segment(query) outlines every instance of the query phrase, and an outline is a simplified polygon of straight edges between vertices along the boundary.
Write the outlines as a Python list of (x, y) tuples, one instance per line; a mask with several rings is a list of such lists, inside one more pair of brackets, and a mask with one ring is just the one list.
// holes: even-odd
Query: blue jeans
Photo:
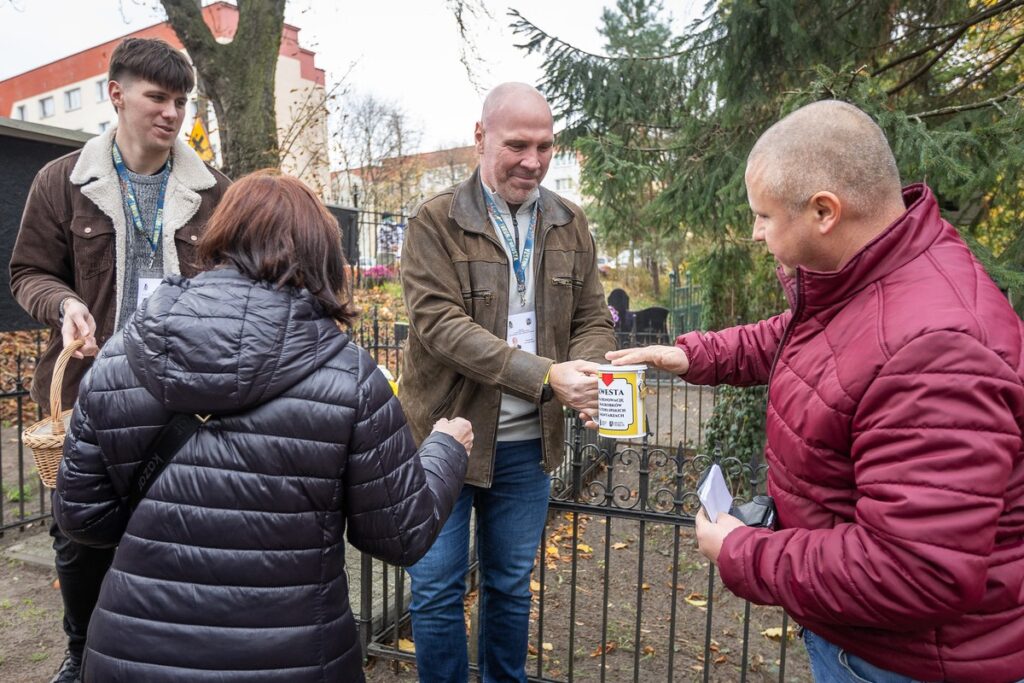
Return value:
[[(813, 676), (816, 683), (922, 683), (916, 679), (876, 667), (863, 659), (851, 654), (805, 628), (803, 635), (805, 646), (808, 653)], [(1023, 679), (1017, 683), (1024, 683)]]
[(814, 680), (818, 683), (922, 683), (916, 679), (876, 667), (863, 659), (851, 654), (805, 628), (803, 636)]
[(452, 513), (428, 554), (408, 570), (411, 577), (411, 610), (418, 674), (424, 683), (466, 683), (469, 674), (466, 631), (463, 606), (468, 568), (470, 512), (475, 505), (477, 516), (477, 545), (481, 576), (480, 596), (482, 617), (479, 626), (479, 662), (484, 681), (524, 681), (531, 600), (529, 581), (549, 505), (550, 479), (541, 466), (541, 440), (497, 443), (492, 487), (488, 489), (465, 485)]

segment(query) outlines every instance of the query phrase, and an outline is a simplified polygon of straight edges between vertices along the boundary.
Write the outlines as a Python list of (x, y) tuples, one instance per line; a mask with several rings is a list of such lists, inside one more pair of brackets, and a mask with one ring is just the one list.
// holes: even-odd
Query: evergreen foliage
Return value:
[[(544, 55), (542, 87), (564, 127), (560, 141), (584, 153), (583, 190), (596, 200), (592, 210), (605, 238), (614, 245), (640, 240), (648, 251), (700, 261), (696, 273), (722, 273), (717, 261), (750, 266), (749, 217), (743, 182), (746, 155), (759, 134), (780, 117), (806, 103), (827, 97), (848, 100), (873, 115), (888, 135), (905, 183), (925, 181), (936, 191), (945, 214), (968, 238), (996, 281), (1006, 289), (1024, 291), (1024, 242), (1020, 228), (1024, 196), (1016, 171), (1024, 160), (1024, 130), (1021, 107), (1024, 4), (1023, 0), (975, 0), (940, 4), (927, 0), (723, 0), (713, 4), (681, 35), (673, 35), (660, 0), (620, 0), (602, 16), (605, 54), (588, 53), (548, 33), (513, 10), (513, 27), (524, 40), (521, 48)], [(709, 287), (711, 318), (734, 323), (720, 308), (727, 301), (745, 300), (749, 291), (767, 287), (762, 268), (733, 272), (727, 288)], [(735, 313), (746, 321), (776, 312), (780, 300), (761, 296), (762, 309), (748, 302)]]
[[(674, 35), (660, 0), (619, 0), (602, 18), (605, 54), (583, 52), (513, 11), (513, 28), (524, 40), (520, 48), (544, 56), (542, 89), (564, 127), (559, 142), (583, 152), (582, 189), (596, 200), (590, 210), (606, 242), (614, 246), (635, 241), (648, 253), (667, 254), (674, 266), (686, 258), (705, 294), (702, 327), (715, 329), (771, 316), (786, 307), (770, 257), (750, 239), (751, 220), (743, 180), (746, 156), (759, 135), (780, 117), (809, 102), (832, 97), (854, 103), (873, 116), (889, 137), (904, 183), (925, 182), (936, 192), (945, 217), (958, 228), (992, 277), (1009, 294), (1019, 313), (1024, 309), (1024, 189), (1017, 171), (1024, 166), (1024, 74), (1024, 0), (969, 0), (962, 2), (867, 0), (722, 0), (711, 2), (682, 35)], [(708, 426), (706, 447), (746, 459), (764, 445), (765, 388), (720, 388), (718, 408)]]

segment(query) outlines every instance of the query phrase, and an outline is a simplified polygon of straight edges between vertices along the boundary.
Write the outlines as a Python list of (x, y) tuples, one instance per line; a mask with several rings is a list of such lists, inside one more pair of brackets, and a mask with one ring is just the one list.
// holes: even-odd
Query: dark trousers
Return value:
[(103, 579), (111, 564), (116, 549), (101, 549), (84, 546), (67, 538), (54, 521), (50, 529), (56, 555), (55, 562), (64, 608), (63, 626), (68, 638), (68, 648), (72, 655), (81, 657), (85, 646), (89, 622), (97, 601)]

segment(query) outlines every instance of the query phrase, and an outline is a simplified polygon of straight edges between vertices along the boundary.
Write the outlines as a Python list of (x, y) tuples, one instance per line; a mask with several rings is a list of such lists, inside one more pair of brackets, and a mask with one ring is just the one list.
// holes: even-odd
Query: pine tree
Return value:
[(602, 19), (606, 54), (597, 55), (578, 49), (513, 12), (513, 27), (525, 40), (523, 49), (544, 55), (542, 88), (565, 127), (560, 140), (584, 153), (583, 181), (608, 239), (648, 235), (662, 241), (692, 233), (700, 245), (696, 270), (705, 284), (707, 325), (717, 327), (772, 314), (780, 305), (763, 249), (751, 248), (743, 175), (746, 156), (759, 134), (786, 113), (817, 99), (836, 98), (853, 102), (875, 117), (888, 135), (905, 182), (925, 181), (935, 190), (946, 217), (960, 229), (998, 283), (1013, 294), (1019, 309), (1024, 286), (1024, 240), (1019, 223), (1024, 214), (1024, 190), (1016, 172), (1024, 160), (1021, 96), (1024, 35), (1024, 0), (936, 3), (929, 0), (720, 0), (681, 35), (673, 35), (656, 0), (620, 0)]

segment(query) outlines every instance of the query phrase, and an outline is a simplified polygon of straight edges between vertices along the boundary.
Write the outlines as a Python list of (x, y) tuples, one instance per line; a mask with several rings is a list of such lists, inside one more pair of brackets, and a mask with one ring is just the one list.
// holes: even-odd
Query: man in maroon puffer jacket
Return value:
[(618, 363), (646, 362), (675, 372), (694, 384), (769, 385), (765, 458), (769, 466), (768, 488), (778, 507), (779, 531), (747, 527), (727, 514), (712, 524), (702, 512), (696, 522), (701, 551), (717, 564), (730, 591), (755, 603), (781, 605), (801, 625), (817, 681), (1016, 681), (1024, 679), (1024, 325), (949, 223), (941, 218), (934, 194), (923, 184), (901, 189), (897, 167), (883, 133), (867, 115), (849, 104), (826, 100), (802, 108), (771, 127), (754, 146), (745, 169), (748, 198), (754, 214), (754, 235), (776, 257), (791, 309), (766, 321), (715, 332), (680, 335), (675, 346), (612, 352), (608, 357)]

